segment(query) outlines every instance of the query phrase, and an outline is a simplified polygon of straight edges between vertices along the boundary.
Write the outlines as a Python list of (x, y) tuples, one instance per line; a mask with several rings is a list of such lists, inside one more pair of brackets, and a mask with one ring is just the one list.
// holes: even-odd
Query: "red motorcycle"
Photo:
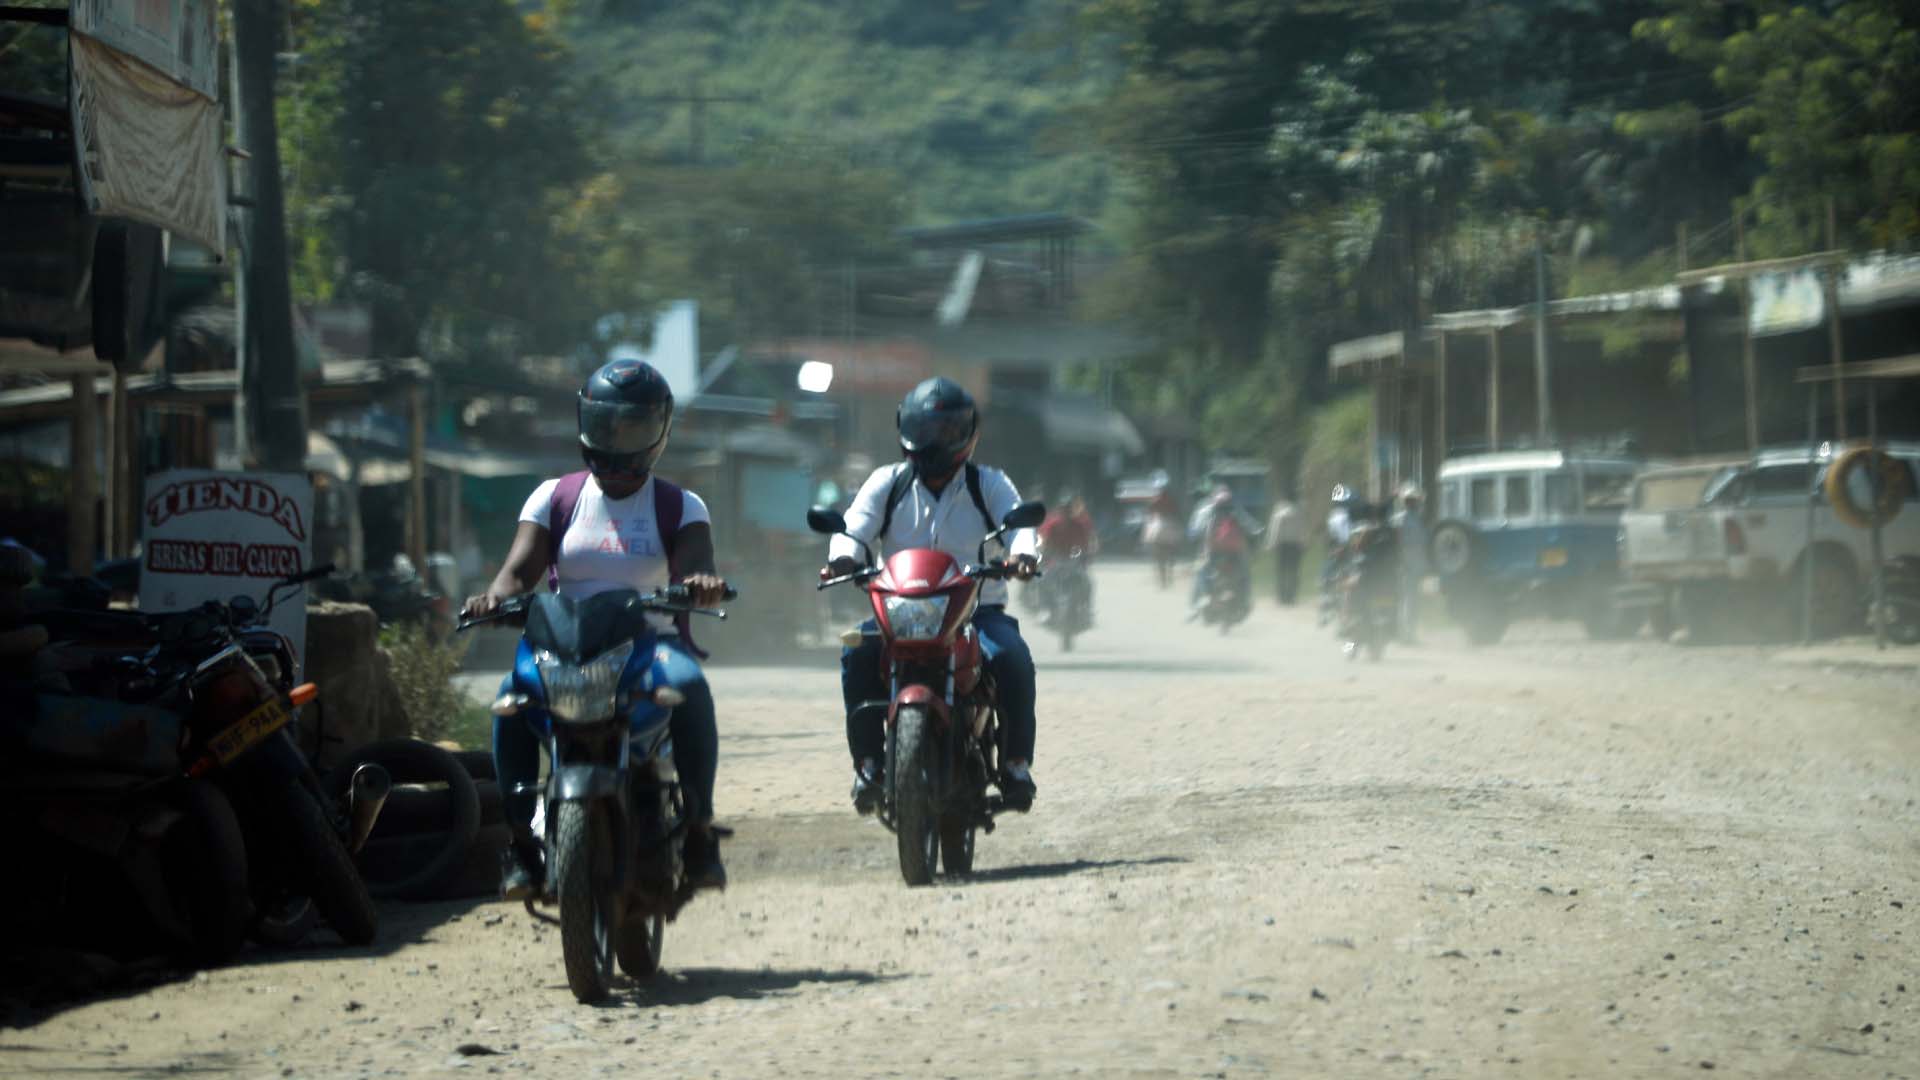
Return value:
[[(972, 620), (983, 580), (1003, 580), (1011, 574), (1008, 562), (986, 562), (985, 546), (1011, 530), (1036, 526), (1046, 517), (1044, 504), (1028, 501), (1011, 510), (999, 529), (981, 541), (978, 565), (964, 566), (947, 553), (929, 549), (905, 549), (890, 556), (885, 564), (822, 580), (819, 589), (850, 583), (864, 587), (870, 596), (892, 699), (863, 703), (860, 710), (885, 710), (885, 785), (877, 817), (896, 834), (901, 872), (908, 885), (928, 885), (938, 865), (951, 875), (971, 872), (977, 829), (992, 832), (994, 815), (1005, 808), (1001, 799), (988, 793), (1003, 755), (995, 691)], [(846, 534), (845, 518), (833, 509), (815, 508), (808, 512), (809, 527), (822, 534)], [(842, 636), (849, 648), (861, 644), (865, 632), (855, 629)], [(870, 565), (873, 552), (862, 543)]]

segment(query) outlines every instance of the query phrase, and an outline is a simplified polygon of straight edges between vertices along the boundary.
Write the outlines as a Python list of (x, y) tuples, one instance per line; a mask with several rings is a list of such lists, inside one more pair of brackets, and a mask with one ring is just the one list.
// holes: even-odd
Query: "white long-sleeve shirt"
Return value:
[[(955, 474), (937, 497), (916, 478), (894, 510), (886, 536), (877, 536), (894, 483), (905, 463), (878, 468), (861, 487), (844, 514), (849, 535), (837, 535), (830, 540), (829, 558), (861, 556), (856, 538), (874, 546), (879, 557), (908, 548), (929, 548), (944, 551), (966, 566), (978, 561), (980, 543), (988, 531), (968, 490), (964, 470)], [(1017, 489), (1002, 470), (979, 465), (980, 490), (987, 509), (996, 521), (1002, 520), (1021, 502)], [(1005, 555), (1037, 554), (1037, 537), (1034, 529), (1018, 529), (1006, 536)], [(980, 604), (1006, 604), (1007, 589), (1003, 581), (983, 581)], [(995, 557), (995, 544), (987, 552), (989, 558)]]

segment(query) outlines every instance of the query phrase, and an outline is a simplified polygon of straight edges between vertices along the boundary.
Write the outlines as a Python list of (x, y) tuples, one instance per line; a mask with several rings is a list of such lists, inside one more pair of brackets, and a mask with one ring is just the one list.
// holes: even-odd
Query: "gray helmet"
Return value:
[(978, 437), (978, 411), (972, 396), (957, 383), (944, 377), (935, 377), (922, 382), (905, 397), (897, 411), (900, 448), (921, 474), (943, 476), (966, 462), (972, 453)]
[(588, 378), (578, 395), (579, 440), (584, 458), (591, 472), (649, 472), (664, 449), (672, 425), (674, 406), (672, 391), (663, 376), (652, 366), (637, 360), (620, 358), (603, 365)]

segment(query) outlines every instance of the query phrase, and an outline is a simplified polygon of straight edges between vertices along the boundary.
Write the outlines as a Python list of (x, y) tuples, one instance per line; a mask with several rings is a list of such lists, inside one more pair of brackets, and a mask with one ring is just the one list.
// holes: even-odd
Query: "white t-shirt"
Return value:
[[(595, 479), (589, 477), (580, 491), (572, 521), (563, 538), (558, 561), (559, 591), (578, 600), (610, 590), (629, 588), (646, 593), (670, 583), (669, 563), (655, 516), (654, 478), (650, 476), (637, 493), (622, 499), (606, 499)], [(536, 487), (518, 518), (551, 529), (551, 505), (558, 478)], [(690, 524), (711, 522), (706, 505), (698, 495), (683, 489), (682, 528)], [(671, 627), (670, 618), (650, 616), (657, 629)]]

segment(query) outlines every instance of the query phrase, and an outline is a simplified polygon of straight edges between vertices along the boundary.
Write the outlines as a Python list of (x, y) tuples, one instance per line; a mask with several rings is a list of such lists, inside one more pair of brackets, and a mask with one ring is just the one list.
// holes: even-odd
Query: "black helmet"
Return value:
[(592, 472), (624, 471), (644, 474), (650, 470), (664, 449), (673, 419), (673, 397), (669, 385), (655, 368), (639, 360), (621, 359), (604, 364), (589, 377), (578, 396), (579, 439), (584, 459)]
[(950, 379), (935, 377), (922, 382), (909, 393), (898, 408), (897, 419), (900, 447), (922, 475), (944, 475), (961, 465), (971, 456), (978, 434), (976, 405), (965, 389)]

